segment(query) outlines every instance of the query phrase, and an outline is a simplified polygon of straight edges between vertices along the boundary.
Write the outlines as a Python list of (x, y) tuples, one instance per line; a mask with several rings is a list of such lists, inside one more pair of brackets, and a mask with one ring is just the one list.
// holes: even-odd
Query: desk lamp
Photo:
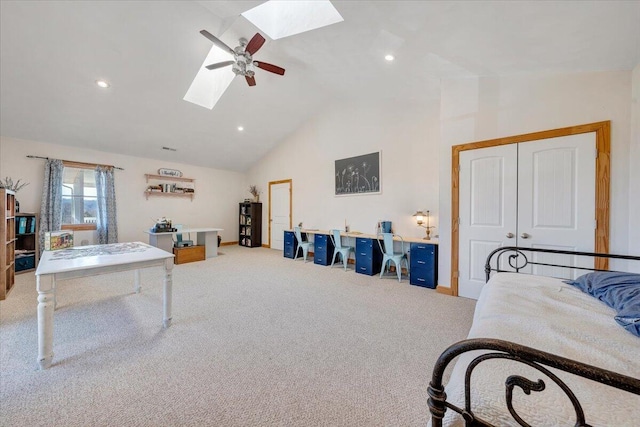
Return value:
[[(428, 210), (427, 209), (426, 214), (422, 211), (421, 210), (416, 212), (413, 216), (416, 217), (417, 223), (417, 225), (426, 229), (426, 236), (422, 239), (426, 240), (430, 240), (431, 239), (430, 235), (431, 233), (430, 229), (435, 228), (435, 226), (430, 226), (430, 211)], [(425, 216), (426, 218), (426, 225), (427, 226), (423, 225), (424, 219)]]

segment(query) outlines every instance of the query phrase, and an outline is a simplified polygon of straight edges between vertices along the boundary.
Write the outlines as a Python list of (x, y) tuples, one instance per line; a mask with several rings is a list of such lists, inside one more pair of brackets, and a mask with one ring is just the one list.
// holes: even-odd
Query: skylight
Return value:
[(222, 50), (214, 45), (203, 62), (189, 89), (183, 99), (211, 110), (236, 76), (228, 67), (212, 70), (205, 69), (205, 66), (211, 64), (229, 60), (234, 58), (229, 53)]
[(286, 0), (270, 0), (260, 5), (242, 13), (244, 17), (274, 40), (319, 28), (343, 21), (342, 17), (329, 0), (300, 0), (296, 1)]

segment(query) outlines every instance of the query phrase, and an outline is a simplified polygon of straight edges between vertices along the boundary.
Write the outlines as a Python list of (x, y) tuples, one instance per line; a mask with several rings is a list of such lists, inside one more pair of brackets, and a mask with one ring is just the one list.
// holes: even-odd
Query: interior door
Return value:
[(484, 264), (489, 253), (500, 246), (515, 246), (517, 231), (517, 144), (511, 144), (460, 152), (460, 159), (459, 260), (459, 296), (477, 299), (485, 281)]
[[(594, 132), (460, 152), (459, 265), (458, 275), (459, 295), (477, 299), (485, 281), (484, 263), (488, 254), (499, 246), (516, 246), (593, 252), (595, 247), (595, 163), (596, 143)], [(589, 260), (572, 259), (569, 255), (531, 254), (531, 261), (550, 263), (555, 261), (575, 265)], [(523, 270), (524, 272), (570, 278), (569, 273), (557, 267), (537, 266)], [(503, 261), (500, 268), (508, 270), (508, 264)]]
[(273, 249), (284, 250), (284, 229), (291, 229), (291, 181), (269, 183), (270, 205), (270, 247)]
[[(531, 143), (519, 143), (518, 166), (518, 246), (592, 252), (595, 248), (595, 176), (596, 148), (595, 133), (580, 134), (541, 140)], [(571, 259), (569, 255), (533, 254), (533, 259), (540, 262), (552, 262), (551, 256), (556, 261), (575, 265), (579, 262), (591, 262), (587, 259)], [(536, 266), (531, 272), (538, 274), (569, 278), (569, 272), (558, 268)]]

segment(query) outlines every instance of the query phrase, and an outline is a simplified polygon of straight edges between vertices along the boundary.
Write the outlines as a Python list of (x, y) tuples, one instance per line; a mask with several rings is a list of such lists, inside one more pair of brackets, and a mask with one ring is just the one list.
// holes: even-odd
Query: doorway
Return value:
[[(500, 232), (493, 237), (485, 239), (484, 247), (481, 241), (476, 248), (488, 250), (485, 246), (492, 242), (494, 247), (503, 246), (543, 246), (554, 245), (545, 241), (531, 242), (531, 231), (517, 229), (517, 201), (525, 198), (518, 195), (517, 170), (517, 161), (507, 159), (518, 151), (518, 147), (523, 147), (529, 157), (536, 151), (536, 143), (543, 141), (547, 146), (540, 150), (546, 160), (543, 166), (550, 166), (548, 155), (558, 156), (562, 164), (563, 153), (565, 160), (571, 157), (571, 149), (561, 148), (561, 142), (574, 138), (595, 140), (595, 152), (589, 153), (591, 159), (595, 158), (595, 169), (593, 173), (584, 175), (584, 179), (588, 179), (591, 190), (573, 189), (584, 197), (584, 192), (590, 192), (589, 224), (581, 227), (590, 227), (595, 233), (588, 232), (588, 240), (593, 242), (592, 251), (607, 253), (609, 246), (609, 210), (610, 122), (607, 121), (491, 140), (456, 146), (452, 147), (452, 214), (451, 295), (459, 295), (461, 278), (463, 274), (468, 276), (484, 262), (481, 255), (482, 250), (478, 250), (477, 256), (470, 256), (473, 236), (461, 235), (461, 222), (469, 219), (471, 210), (468, 190), (461, 187), (470, 185), (461, 181), (469, 170), (461, 172), (460, 168), (465, 168), (464, 163), (474, 158), (473, 151), (481, 153), (483, 149), (495, 148), (496, 152), (487, 156), (477, 164), (479, 170), (486, 171), (493, 167), (494, 175), (489, 174), (483, 179), (488, 180), (483, 191), (497, 200), (508, 198), (512, 200), (516, 197), (516, 208), (511, 204), (505, 204), (503, 209), (490, 204), (479, 210), (476, 219), (487, 222), (487, 225), (502, 223), (511, 210), (516, 219), (505, 227), (494, 225)], [(532, 166), (525, 166), (526, 185), (531, 187)], [(595, 268), (606, 268), (606, 261), (597, 257)], [(464, 288), (463, 295), (473, 297), (474, 292)], [(536, 236), (543, 236), (543, 227), (536, 231)], [(574, 239), (569, 237), (563, 241), (574, 244)], [(495, 191), (513, 191), (515, 187), (515, 192), (499, 194)], [(523, 203), (530, 214), (530, 202)], [(488, 185), (490, 180), (503, 186)], [(500, 221), (496, 222), (496, 215), (501, 215)], [(486, 217), (493, 212), (493, 218)], [(476, 283), (485, 283), (483, 279)], [(532, 221), (526, 221), (528, 226)]]
[(273, 249), (284, 250), (284, 230), (291, 229), (292, 203), (292, 179), (269, 182), (269, 247)]

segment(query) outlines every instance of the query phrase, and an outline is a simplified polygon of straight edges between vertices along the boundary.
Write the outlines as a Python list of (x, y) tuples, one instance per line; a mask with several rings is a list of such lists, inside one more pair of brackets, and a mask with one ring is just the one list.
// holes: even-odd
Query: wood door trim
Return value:
[[(519, 143), (586, 133), (595, 132), (597, 156), (596, 160), (595, 207), (596, 228), (595, 232), (594, 251), (598, 253), (609, 253), (610, 187), (610, 121), (602, 121), (593, 123), (524, 134), (452, 146), (452, 172), (451, 191), (452, 195), (451, 216), (451, 270), (450, 279), (451, 295), (458, 296), (459, 240), (459, 194), (460, 190), (459, 169), (460, 152), (465, 151), (510, 144)], [(595, 258), (595, 268), (602, 269), (608, 269), (608, 259)]]
[(439, 286), (437, 286), (436, 291), (438, 293), (451, 296), (453, 295), (452, 293), (452, 289), (450, 288)]
[(268, 243), (269, 241), (268, 247), (271, 248), (271, 235), (272, 213), (272, 205), (271, 201), (272, 195), (272, 185), (282, 184), (285, 183), (289, 183), (289, 228), (293, 227), (292, 226), (292, 179), (287, 179), (283, 180), (271, 181), (268, 183), (269, 193), (269, 204), (268, 227), (268, 234), (269, 238)]

